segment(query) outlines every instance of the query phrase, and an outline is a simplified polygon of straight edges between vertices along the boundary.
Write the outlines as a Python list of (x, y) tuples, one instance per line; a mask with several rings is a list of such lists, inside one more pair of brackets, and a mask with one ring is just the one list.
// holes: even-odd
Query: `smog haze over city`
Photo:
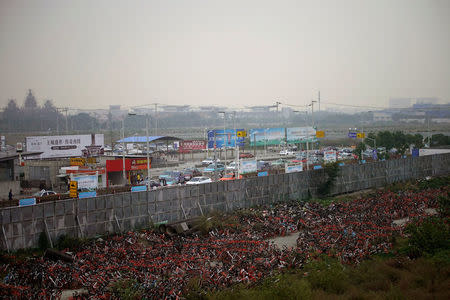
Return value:
[(224, 105), (237, 108), (254, 105), (272, 105), (275, 101), (302, 106), (315, 98), (320, 89), (324, 108), (333, 109), (325, 103), (382, 107), (386, 107), (390, 97), (436, 97), (443, 103), (450, 99), (450, 1), (445, 0), (317, 1), (196, 1), (19, 1), (5, 0), (0, 2), (0, 106), (5, 107), (10, 98), (22, 102), (30, 87), (40, 103), (50, 98), (56, 106), (68, 106), (78, 108), (106, 108), (110, 105), (134, 106), (154, 102), (176, 105)]

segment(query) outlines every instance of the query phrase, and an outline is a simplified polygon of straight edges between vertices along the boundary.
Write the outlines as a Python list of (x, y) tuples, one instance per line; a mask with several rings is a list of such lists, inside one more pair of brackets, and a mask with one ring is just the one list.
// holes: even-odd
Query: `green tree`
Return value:
[(353, 152), (356, 155), (358, 155), (360, 161), (362, 159), (361, 154), (363, 152), (367, 149), (366, 146), (366, 144), (362, 142), (360, 142), (356, 147)]

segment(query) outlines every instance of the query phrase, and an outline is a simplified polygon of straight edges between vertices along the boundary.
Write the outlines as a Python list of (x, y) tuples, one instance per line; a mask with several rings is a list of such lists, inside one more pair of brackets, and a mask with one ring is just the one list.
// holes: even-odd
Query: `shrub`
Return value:
[(311, 262), (305, 266), (305, 270), (310, 274), (306, 277), (308, 281), (314, 289), (321, 289), (329, 293), (341, 294), (345, 292), (349, 284), (347, 276), (344, 271), (344, 267), (335, 259), (330, 258), (326, 256), (321, 256), (319, 260)]
[(132, 279), (124, 279), (118, 281), (113, 284), (111, 289), (114, 294), (120, 299), (128, 300), (129, 299), (142, 299), (144, 295), (144, 292), (140, 285), (136, 280)]
[(336, 177), (338, 176), (339, 170), (339, 166), (337, 162), (333, 162), (335, 163), (330, 163), (325, 165), (324, 170), (327, 176), (327, 180), (318, 186), (318, 194), (323, 197), (324, 196), (328, 195), (331, 191), (335, 184)]
[(422, 223), (415, 222), (407, 226), (406, 233), (409, 234), (409, 243), (404, 250), (408, 256), (415, 258), (425, 255), (433, 255), (441, 250), (445, 250), (450, 248), (450, 230), (449, 225), (439, 218), (435, 217), (426, 218)]
[(44, 250), (48, 248), (49, 248), (50, 244), (46, 234), (44, 233), (46, 232), (41, 232), (38, 239), (38, 245), (39, 249)]
[(70, 249), (72, 250), (80, 248), (84, 241), (78, 238), (71, 237), (67, 235), (61, 235), (61, 237), (60, 235), (56, 244), (56, 248), (60, 249), (58, 250), (66, 249)]

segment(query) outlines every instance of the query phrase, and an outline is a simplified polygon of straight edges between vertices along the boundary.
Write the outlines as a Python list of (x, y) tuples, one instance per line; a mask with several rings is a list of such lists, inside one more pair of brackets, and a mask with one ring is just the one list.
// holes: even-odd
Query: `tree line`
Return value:
[(29, 90), (22, 106), (19, 106), (15, 99), (9, 99), (9, 100), (1, 115), (0, 124), (0, 130), (3, 132), (27, 132), (54, 133), (58, 132), (61, 134), (71, 131), (91, 131), (100, 129), (104, 129), (107, 124), (102, 124), (95, 118), (86, 113), (80, 113), (73, 115), (68, 115), (64, 109), (57, 108), (51, 100), (45, 100), (42, 106), (38, 105), (37, 101), (31, 90)]
[(450, 137), (442, 134), (436, 134), (431, 136), (431, 140), (429, 137), (424, 138), (421, 134), (406, 134), (400, 131), (390, 132), (392, 131), (381, 131), (377, 133), (370, 132), (364, 140), (360, 143), (359, 143), (354, 151), (355, 154), (360, 155), (361, 151), (365, 151), (368, 146), (372, 148), (384, 148), (385, 151), (378, 151), (378, 158), (389, 158), (389, 150), (396, 149), (397, 154), (403, 155), (411, 148), (424, 148), (426, 144), (434, 147), (450, 145)]

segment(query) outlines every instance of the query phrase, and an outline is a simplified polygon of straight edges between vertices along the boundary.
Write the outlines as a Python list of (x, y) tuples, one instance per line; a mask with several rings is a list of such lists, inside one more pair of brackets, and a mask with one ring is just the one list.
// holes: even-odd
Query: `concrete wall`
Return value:
[[(215, 211), (230, 211), (239, 208), (272, 203), (284, 200), (307, 198), (309, 193), (314, 196), (319, 185), (326, 179), (324, 170), (312, 170), (305, 172), (273, 175), (264, 177), (258, 177), (235, 181), (219, 182), (194, 186), (179, 186), (143, 192), (116, 194), (84, 199), (73, 199), (24, 207), (7, 208), (0, 210), (1, 237), (0, 248), (5, 249), (15, 249), (36, 246), (40, 232), (48, 232), (54, 243), (62, 233), (78, 237), (92, 237), (101, 234), (123, 231), (145, 226), (151, 222), (174, 221), (197, 216)], [(356, 191), (414, 178), (422, 178), (426, 176), (442, 175), (450, 173), (450, 154), (394, 160), (358, 165), (342, 166), (332, 194)]]

